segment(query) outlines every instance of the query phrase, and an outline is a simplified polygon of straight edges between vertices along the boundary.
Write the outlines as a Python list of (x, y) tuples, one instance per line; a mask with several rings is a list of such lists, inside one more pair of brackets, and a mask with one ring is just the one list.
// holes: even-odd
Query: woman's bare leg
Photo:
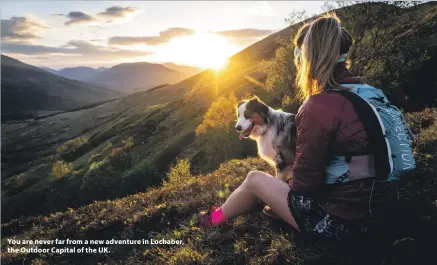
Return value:
[(249, 211), (257, 204), (257, 199), (261, 200), (272, 208), (273, 212), (286, 222), (298, 230), (298, 226), (289, 209), (287, 199), (290, 188), (288, 184), (281, 180), (277, 179), (266, 173), (258, 171), (250, 171), (245, 180), (228, 198), (221, 208), (223, 213), (227, 218), (231, 218), (240, 215)]

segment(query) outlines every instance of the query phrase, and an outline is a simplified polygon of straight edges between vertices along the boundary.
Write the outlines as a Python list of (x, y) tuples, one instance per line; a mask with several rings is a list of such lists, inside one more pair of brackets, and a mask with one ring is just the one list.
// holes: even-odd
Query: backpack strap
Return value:
[(335, 92), (340, 94), (347, 99), (351, 103), (363, 125), (368, 137), (371, 153), (374, 154), (375, 162), (375, 168), (376, 176), (375, 176), (377, 180), (386, 180), (391, 171), (390, 163), (389, 158), (389, 153), (386, 142), (385, 137), (387, 137), (383, 134), (382, 129), (374, 129), (377, 128), (381, 128), (381, 125), (376, 114), (374, 110), (368, 102), (364, 99), (358, 95), (353, 92), (345, 90), (331, 89), (330, 92)]

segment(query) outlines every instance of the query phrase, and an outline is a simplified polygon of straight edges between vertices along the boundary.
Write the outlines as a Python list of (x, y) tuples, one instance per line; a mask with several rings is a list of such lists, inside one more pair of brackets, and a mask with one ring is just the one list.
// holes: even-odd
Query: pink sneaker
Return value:
[(211, 213), (216, 211), (217, 207), (213, 206), (210, 211), (202, 211), (198, 214), (197, 221), (198, 225), (201, 227), (211, 227), (213, 226), (212, 222)]

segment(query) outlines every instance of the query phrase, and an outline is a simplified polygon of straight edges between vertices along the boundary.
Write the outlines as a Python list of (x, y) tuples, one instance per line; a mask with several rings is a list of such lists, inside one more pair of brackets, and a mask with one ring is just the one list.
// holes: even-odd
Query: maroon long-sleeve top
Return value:
[[(293, 177), (289, 183), (294, 194), (314, 198), (317, 203), (328, 212), (345, 219), (351, 220), (368, 217), (369, 213), (369, 202), (372, 185), (374, 184), (371, 203), (372, 211), (377, 211), (386, 201), (395, 199), (396, 193), (396, 183), (374, 183), (372, 178), (340, 184), (325, 184), (325, 169), (332, 155), (352, 152), (362, 153), (369, 152), (369, 142), (362, 123), (350, 102), (340, 94), (324, 92), (309, 97), (299, 110), (296, 116), (297, 140), (295, 162), (293, 168)], [(349, 84), (360, 83), (360, 79), (353, 76), (343, 63), (339, 63), (336, 67), (334, 73), (334, 80), (340, 84)]]

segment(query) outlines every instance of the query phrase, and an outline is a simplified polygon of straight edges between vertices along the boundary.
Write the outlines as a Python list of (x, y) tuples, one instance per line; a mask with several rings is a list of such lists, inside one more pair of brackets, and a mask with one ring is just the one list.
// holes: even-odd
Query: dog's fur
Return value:
[(296, 146), (295, 115), (271, 108), (265, 104), (256, 97), (239, 103), (237, 107), (237, 115), (238, 119), (236, 125), (236, 130), (241, 132), (240, 139), (248, 137), (257, 142), (258, 152), (261, 157), (276, 168), (276, 177), (284, 181), (288, 180), (291, 176), (291, 171), (295, 156)]

